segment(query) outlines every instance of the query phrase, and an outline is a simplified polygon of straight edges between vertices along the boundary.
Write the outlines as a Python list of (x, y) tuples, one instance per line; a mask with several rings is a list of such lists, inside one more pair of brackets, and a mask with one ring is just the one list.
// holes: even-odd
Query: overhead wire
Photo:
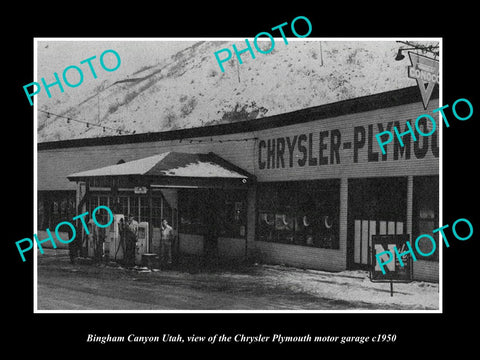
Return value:
[(108, 126), (87, 121), (79, 120), (71, 116), (60, 115), (49, 111), (38, 109), (38, 111), (47, 114), (47, 118), (48, 118), (52, 115), (58, 118), (63, 118), (67, 120), (67, 125), (71, 121), (86, 124), (87, 129), (91, 126), (98, 127), (103, 129), (104, 133), (106, 129), (111, 130), (119, 134), (122, 134), (122, 132), (127, 134), (131, 134), (135, 133), (127, 130), (117, 128), (113, 128)]

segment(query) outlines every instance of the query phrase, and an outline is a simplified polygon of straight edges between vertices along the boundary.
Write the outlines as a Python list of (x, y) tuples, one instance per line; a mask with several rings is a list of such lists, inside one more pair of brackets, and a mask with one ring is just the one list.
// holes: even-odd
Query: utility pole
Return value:
[(99, 92), (97, 95), (97, 124), (101, 123), (100, 122), (99, 104)]
[(320, 48), (320, 59), (321, 65), (319, 66), (323, 66), (323, 54), (322, 47), (322, 43), (321, 41), (319, 42)]
[(239, 62), (237, 57), (237, 73), (238, 81), (240, 84), (240, 80), (239, 67)]

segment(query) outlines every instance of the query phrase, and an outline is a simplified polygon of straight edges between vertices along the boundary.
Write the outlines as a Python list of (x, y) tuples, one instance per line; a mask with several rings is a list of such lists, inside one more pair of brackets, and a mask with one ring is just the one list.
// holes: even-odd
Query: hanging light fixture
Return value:
[(401, 47), (398, 51), (396, 56), (395, 59), (397, 61), (403, 60), (406, 57), (402, 54), (402, 50)]
[(416, 48), (413, 47), (409, 48), (399, 48), (399, 49), (395, 58), (396, 61), (400, 61), (404, 59), (405, 57), (406, 56), (402, 54), (402, 51), (411, 50), (419, 50)]
[(397, 41), (397, 43), (401, 43), (405, 45), (410, 46), (409, 48), (399, 48), (399, 49), (395, 58), (396, 62), (404, 59), (405, 57), (402, 53), (402, 51), (411, 50), (421, 50), (423, 54), (424, 53), (429, 52), (435, 55), (436, 57), (439, 53), (433, 50), (434, 49), (438, 49), (438, 46), (432, 45), (425, 46), (425, 45), (417, 44), (401, 41)]

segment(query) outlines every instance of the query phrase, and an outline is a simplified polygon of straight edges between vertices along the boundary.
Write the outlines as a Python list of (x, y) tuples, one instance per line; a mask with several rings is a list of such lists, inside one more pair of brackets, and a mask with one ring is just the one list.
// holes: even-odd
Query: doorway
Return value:
[(223, 225), (221, 219), (222, 214), (218, 213), (223, 210), (223, 200), (221, 193), (218, 189), (204, 189), (202, 194), (203, 202), (202, 206), (203, 208), (202, 213), (204, 228), (204, 248), (203, 250), (205, 263), (207, 264), (215, 262), (218, 256), (218, 240), (222, 226)]
[(406, 230), (407, 206), (407, 177), (387, 177), (381, 178), (348, 179), (348, 218), (347, 241), (347, 268), (368, 270), (371, 263), (371, 253), (372, 235), (397, 234), (404, 234)]

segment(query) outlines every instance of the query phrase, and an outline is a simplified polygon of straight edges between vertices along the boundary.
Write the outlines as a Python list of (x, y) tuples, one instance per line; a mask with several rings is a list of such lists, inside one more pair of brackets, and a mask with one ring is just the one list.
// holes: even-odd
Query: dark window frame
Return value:
[[(340, 205), (340, 179), (326, 179), (318, 180), (258, 183), (256, 197), (256, 241), (262, 241), (337, 250), (340, 248), (339, 233)], [(281, 191), (285, 192), (282, 197)]]
[[(442, 245), (439, 242), (439, 232), (433, 233), (430, 231), (439, 227), (439, 178), (437, 174), (432, 176), (413, 176), (413, 183), (412, 230), (412, 236), (411, 241), (414, 245), (418, 236), (425, 234), (432, 236), (435, 240), (436, 246), (435, 252), (431, 255), (427, 256), (423, 256), (416, 251), (415, 252), (418, 260), (433, 261), (439, 262), (439, 247)], [(429, 254), (432, 249), (431, 241), (424, 237), (419, 240), (418, 245), (419, 249), (424, 253)], [(419, 222), (423, 221), (423, 229)], [(429, 194), (425, 192), (425, 189), (430, 192)]]
[(44, 230), (48, 229), (53, 230), (60, 222), (67, 221), (71, 222), (72, 218), (76, 216), (76, 196), (75, 192), (69, 191), (50, 191), (46, 192), (39, 192), (37, 200), (37, 226), (39, 230)]
[[(218, 197), (217, 202), (222, 208), (215, 208), (215, 215), (217, 218), (219, 227), (217, 235), (224, 238), (246, 238), (247, 230), (247, 194), (246, 190), (230, 189), (219, 189), (214, 191)], [(179, 233), (197, 235), (206, 235), (208, 230), (206, 223), (203, 217), (207, 211), (203, 208), (208, 205), (207, 197), (209, 196), (207, 189), (182, 189), (178, 191)]]

